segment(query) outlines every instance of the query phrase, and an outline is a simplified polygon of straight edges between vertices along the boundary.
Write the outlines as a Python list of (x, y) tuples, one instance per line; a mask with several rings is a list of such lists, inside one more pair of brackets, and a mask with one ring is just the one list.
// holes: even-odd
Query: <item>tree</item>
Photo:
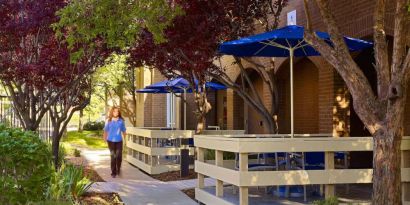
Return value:
[(51, 137), (52, 137), (52, 150), (54, 158), (54, 163), (56, 167), (59, 167), (58, 161), (59, 147), (60, 141), (74, 113), (84, 109), (90, 102), (93, 89), (92, 85), (92, 75), (99, 66), (102, 65), (110, 52), (110, 50), (106, 49), (104, 44), (97, 41), (94, 49), (87, 49), (87, 46), (82, 47), (84, 52), (81, 59), (74, 63), (71, 62), (70, 54), (71, 52), (67, 44), (58, 42), (54, 36), (51, 36), (50, 42), (42, 46), (40, 57), (44, 60), (39, 63), (45, 70), (54, 70), (53, 77), (55, 81), (46, 88), (51, 93), (57, 95), (56, 100), (48, 104), (51, 122), (53, 129)]
[(391, 57), (389, 56), (385, 25), (387, 1), (383, 0), (376, 1), (374, 16), (374, 57), (376, 61), (374, 67), (377, 74), (377, 92), (374, 93), (367, 78), (351, 56), (340, 32), (330, 8), (329, 1), (323, 0), (315, 0), (317, 6), (333, 42), (333, 47), (326, 43), (315, 35), (310, 24), (309, 0), (305, 0), (305, 9), (308, 22), (304, 38), (331, 64), (344, 80), (353, 99), (354, 109), (359, 117), (373, 137), (374, 146), (373, 155), (373, 204), (401, 204), (401, 175), (400, 168), (401, 158), (400, 147), (403, 134), (404, 110), (406, 103), (407, 90), (410, 71), (410, 53), (409, 44), (406, 44), (406, 39), (409, 35), (409, 14), (406, 7), (410, 2), (406, 0), (398, 0), (392, 1), (395, 5), (393, 52)]
[[(222, 22), (226, 19), (223, 15), (216, 15), (212, 16), (212, 13), (223, 14), (223, 8), (215, 1), (208, 1), (196, 0), (194, 1), (176, 1), (179, 6), (184, 9), (184, 15), (175, 17), (172, 23), (172, 26), (165, 29), (164, 34), (167, 40), (165, 43), (157, 44), (152, 33), (146, 30), (141, 36), (140, 40), (130, 51), (130, 63), (134, 66), (141, 66), (146, 65), (157, 68), (162, 74), (168, 78), (173, 78), (181, 76), (190, 81), (191, 87), (195, 94), (195, 102), (197, 106), (198, 131), (201, 131), (205, 125), (205, 114), (209, 111), (210, 106), (206, 99), (206, 90), (202, 89), (206, 80), (207, 82), (205, 71), (211, 67), (213, 59), (218, 42), (218, 36), (225, 28), (213, 23)], [(199, 86), (195, 86), (195, 80), (197, 80)]]
[[(119, 106), (124, 116), (128, 118), (133, 126), (136, 126), (136, 113), (137, 100), (136, 89), (135, 68), (131, 67), (127, 64), (127, 60), (128, 56), (124, 54), (112, 54), (106, 61), (105, 65), (98, 69), (93, 78), (95, 79), (95, 85), (100, 87), (108, 91), (108, 95), (113, 101), (115, 106)], [(118, 102), (114, 99), (119, 99)]]
[(156, 41), (161, 42), (165, 41), (163, 34), (163, 29), (169, 25), (173, 18), (181, 13), (181, 9), (171, 2), (166, 0), (123, 0), (119, 1), (107, 0), (72, 0), (67, 6), (60, 10), (57, 14), (60, 18), (59, 22), (55, 23), (54, 27), (57, 31), (58, 35), (66, 39), (70, 48), (77, 43), (92, 45), (95, 39), (99, 38), (104, 40), (108, 47), (113, 48), (124, 48), (135, 43), (142, 29), (146, 29), (153, 33)]
[[(119, 1), (105, 0), (72, 0), (64, 9), (59, 10), (57, 14), (61, 19), (53, 25), (57, 34), (61, 39), (67, 42), (70, 48), (77, 44), (84, 44), (92, 48), (94, 44), (95, 39), (101, 39), (106, 43), (109, 48), (121, 49), (125, 49), (129, 46), (134, 45), (143, 29), (147, 29), (154, 34), (154, 38), (156, 42), (164, 42), (163, 29), (168, 26), (174, 17), (182, 13), (180, 8), (171, 1), (163, 0), (123, 0)], [(83, 54), (83, 50), (78, 50), (72, 54), (72, 61), (77, 61)], [(136, 97), (134, 92), (132, 92), (132, 101), (136, 103)], [(135, 86), (125, 86), (131, 90), (135, 90)], [(134, 70), (130, 70), (133, 78)], [(127, 70), (126, 74), (131, 74)]]
[[(50, 25), (58, 20), (55, 15), (56, 11), (64, 6), (64, 1), (43, 1), (9, 1), (2, 3), (2, 9), (7, 13), (3, 15), (11, 18), (1, 18), (1, 30), (5, 29), (9, 32), (1, 33), (0, 72), (0, 78), (8, 93), (11, 96), (16, 113), (26, 130), (36, 131), (44, 115), (49, 111), (53, 128), (52, 139), (52, 147), (55, 161), (57, 163), (59, 143), (65, 129), (74, 112), (89, 103), (89, 89), (88, 76), (95, 66), (104, 59), (109, 51), (105, 49), (104, 44), (96, 40), (92, 49), (87, 45), (77, 43), (70, 49), (66, 43), (58, 42)], [(71, 54), (81, 50), (82, 54), (74, 64), (71, 60)]]
[[(243, 99), (263, 116), (268, 123), (270, 132), (276, 132), (275, 115), (277, 111), (278, 97), (273, 75), (269, 74), (266, 67), (255, 62), (251, 59), (245, 60), (254, 64), (254, 68), (269, 85), (272, 96), (273, 109), (266, 108), (259, 95), (254, 88), (247, 73), (242, 65), (242, 61), (237, 58), (237, 63), (242, 70), (243, 81), (241, 86), (235, 82), (225, 73), (225, 69), (220, 65), (214, 63), (218, 55), (216, 51), (219, 44), (223, 40), (236, 38), (251, 34), (257, 26), (269, 30), (277, 26), (281, 10), (286, 4), (287, 0), (238, 1), (229, 0), (217, 1), (194, 0), (196, 1), (179, 0), (175, 1), (184, 11), (184, 15), (175, 17), (171, 26), (165, 29), (164, 34), (167, 41), (156, 45), (153, 35), (148, 31), (142, 34), (139, 41), (130, 51), (130, 59), (137, 67), (144, 64), (155, 67), (164, 75), (169, 78), (174, 78), (181, 75), (190, 81), (191, 85), (195, 85), (194, 80), (198, 80), (200, 86), (191, 86), (195, 94), (195, 101), (197, 105), (198, 128), (205, 128), (205, 116), (210, 107), (206, 97), (206, 92), (203, 88), (204, 83), (212, 78), (216, 79), (236, 91)], [(247, 87), (251, 88), (251, 92), (247, 92)]]
[(40, 55), (41, 46), (49, 41), (49, 35), (52, 31), (50, 25), (57, 20), (53, 13), (64, 6), (64, 1), (44, 0), (40, 1), (31, 0), (27, 1), (2, 1), (0, 7), (1, 11), (0, 18), (0, 76), (1, 82), (6, 89), (13, 102), (16, 113), (22, 123), (24, 129), (36, 131), (42, 118), (49, 109), (49, 105), (57, 99), (57, 95), (46, 88), (50, 85), (55, 83), (53, 78), (55, 70), (49, 70), (41, 66), (39, 62), (45, 62)]

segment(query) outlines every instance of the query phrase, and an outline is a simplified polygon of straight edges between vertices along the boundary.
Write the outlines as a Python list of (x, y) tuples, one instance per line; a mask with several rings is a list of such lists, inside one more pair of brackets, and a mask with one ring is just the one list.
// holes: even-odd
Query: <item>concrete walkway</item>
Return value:
[[(114, 192), (118, 193), (125, 204), (130, 205), (196, 205), (197, 203), (179, 190), (193, 188), (196, 186), (196, 179), (168, 182), (163, 182), (152, 178), (139, 170), (125, 161), (123, 162), (121, 170), (121, 175), (114, 178), (111, 177), (109, 150), (90, 150), (82, 149), (81, 151), (82, 155), (86, 158), (88, 165), (92, 166), (94, 169), (106, 182), (102, 182), (96, 183), (91, 187), (90, 191), (101, 192)], [(207, 178), (205, 184), (210, 186), (215, 184), (215, 181)]]

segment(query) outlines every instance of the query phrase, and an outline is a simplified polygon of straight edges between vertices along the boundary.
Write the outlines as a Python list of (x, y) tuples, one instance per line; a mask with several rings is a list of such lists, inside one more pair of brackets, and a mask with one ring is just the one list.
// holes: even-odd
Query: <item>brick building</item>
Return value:
[[(294, 62), (294, 116), (295, 134), (331, 134), (335, 136), (369, 136), (368, 132), (354, 111), (352, 99), (346, 86), (341, 78), (332, 66), (320, 57), (310, 57), (296, 58)], [(213, 107), (207, 118), (208, 125), (217, 125), (224, 129), (244, 129), (249, 134), (266, 133), (266, 128), (261, 116), (251, 108), (247, 106), (237, 94), (229, 89), (225, 91), (210, 92), (208, 97)], [(371, 41), (373, 37), (373, 27), (374, 1), (366, 0), (350, 0), (340, 1), (332, 0), (330, 6), (343, 35)], [(166, 95), (156, 94), (140, 94), (138, 105), (138, 127), (162, 127), (167, 126), (167, 117), (169, 110), (169, 104)], [(280, 99), (278, 120), (279, 128), (279, 133), (290, 133), (290, 113), (289, 58), (274, 58), (275, 66), (270, 71), (276, 74)], [(374, 62), (372, 48), (351, 54), (368, 79), (374, 91), (376, 90), (376, 74), (373, 66)], [(287, 25), (287, 14), (296, 10), (296, 25), (305, 26), (306, 20), (304, 12), (303, 1), (299, 0), (290, 0), (288, 5), (283, 11), (280, 18), (280, 27)], [(371, 168), (372, 152), (350, 152), (350, 168)], [(258, 75), (250, 69), (251, 65), (244, 65), (248, 69), (254, 85), (268, 108), (271, 103), (269, 90), (267, 86)], [(140, 69), (138, 83), (139, 88), (165, 79), (156, 70)], [(227, 68), (227, 73), (233, 81), (240, 82), (240, 69), (232, 64), (233, 58), (225, 55), (223, 62)], [(187, 124), (187, 129), (195, 129), (196, 121), (193, 112), (195, 108), (192, 95), (188, 95)], [(393, 31), (394, 5), (388, 2), (386, 25), (388, 38), (392, 43)], [(311, 8), (312, 25), (314, 30), (321, 31), (327, 31), (314, 4)], [(177, 128), (181, 128), (183, 120), (182, 105), (180, 100), (175, 100)], [(410, 136), (410, 104), (407, 102), (404, 134)], [(265, 63), (266, 58), (258, 58), (259, 63)], [(410, 47), (410, 35), (406, 44)], [(406, 185), (403, 190), (409, 190), (410, 186)], [(259, 34), (262, 31), (254, 31)]]
[[(331, 133), (338, 136), (366, 136), (368, 133), (352, 108), (352, 100), (343, 81), (333, 68), (320, 57), (295, 58), (294, 73), (295, 133)], [(222, 128), (229, 129), (245, 129), (249, 133), (265, 133), (266, 129), (261, 116), (245, 104), (241, 98), (231, 90), (209, 93), (209, 99), (214, 107), (208, 116), (208, 125), (218, 125)], [(347, 36), (368, 40), (372, 40), (374, 2), (369, 0), (331, 1), (332, 12), (335, 16), (341, 32)], [(140, 94), (138, 110), (138, 126), (152, 127), (167, 126), (167, 95), (155, 94)], [(277, 75), (280, 98), (280, 111), (278, 119), (280, 133), (290, 133), (289, 63), (287, 58), (275, 58), (275, 68), (270, 71)], [(376, 76), (372, 66), (374, 62), (372, 49), (352, 54), (375, 89), (376, 86)], [(303, 5), (303, 1), (295, 0), (290, 0), (288, 5), (282, 12), (280, 20), (280, 27), (287, 25), (287, 14), (292, 11), (296, 11), (296, 24), (304, 26), (306, 22)], [(150, 84), (164, 79), (156, 70), (141, 69), (138, 82), (141, 88)], [(270, 104), (268, 89), (259, 76), (255, 73), (251, 73), (251, 77), (259, 93), (263, 98), (266, 105)], [(187, 124), (187, 129), (194, 129), (196, 124), (195, 116), (193, 115), (194, 107), (192, 95), (188, 95)], [(312, 25), (315, 30), (326, 31), (326, 27), (323, 23), (317, 9), (312, 4)], [(227, 72), (232, 79), (237, 80), (239, 75), (239, 69), (232, 64), (232, 58), (228, 56), (223, 59), (228, 68)], [(393, 17), (394, 7), (388, 4), (386, 25), (388, 37), (392, 38)], [(182, 104), (180, 100), (176, 100), (178, 127), (181, 127), (183, 113), (181, 108)], [(407, 135), (410, 131), (410, 113), (409, 113), (405, 131)], [(260, 58), (261, 64), (266, 59)]]
[[(339, 136), (363, 136), (368, 134), (352, 108), (352, 100), (342, 79), (332, 67), (320, 57), (305, 57), (303, 58), (296, 58), (294, 67), (295, 133), (332, 133)], [(373, 18), (374, 2), (367, 0), (359, 0), (355, 1), (331, 1), (332, 12), (335, 16), (341, 32), (347, 36), (368, 40), (372, 40), (373, 33)], [(261, 118), (255, 111), (247, 108), (236, 94), (228, 90), (227, 95), (228, 112), (227, 123), (229, 129), (247, 129), (249, 133), (261, 133), (265, 132)], [(280, 133), (290, 133), (289, 63), (287, 58), (275, 58), (275, 68), (269, 72), (275, 72), (278, 79), (280, 102), (280, 111), (278, 120)], [(361, 52), (353, 53), (354, 58), (370, 81), (374, 89), (376, 88), (376, 76), (372, 65), (374, 62), (373, 51), (369, 49)], [(303, 5), (303, 1), (291, 0), (281, 15), (280, 27), (287, 25), (287, 12), (296, 11), (296, 24), (302, 26), (306, 25), (306, 20)], [(253, 74), (252, 79), (259, 92), (264, 99), (266, 105), (270, 104), (268, 89), (257, 74)], [(317, 9), (312, 4), (312, 25), (315, 30), (326, 31), (326, 27), (323, 23)], [(386, 23), (388, 38), (392, 39), (393, 15), (394, 10), (393, 5), (388, 5)], [(231, 78), (236, 80), (239, 75), (239, 69), (231, 66), (228, 72)], [(410, 113), (405, 128), (406, 135), (410, 132)], [(225, 57), (226, 65), (230, 65), (232, 59)], [(260, 58), (260, 64), (265, 59)]]

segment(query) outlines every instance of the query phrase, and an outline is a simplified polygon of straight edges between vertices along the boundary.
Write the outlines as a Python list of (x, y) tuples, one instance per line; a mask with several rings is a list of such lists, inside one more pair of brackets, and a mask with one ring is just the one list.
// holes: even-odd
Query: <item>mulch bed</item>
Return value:
[(105, 182), (105, 181), (96, 171), (92, 169), (93, 168), (89, 166), (85, 166), (83, 169), (83, 172), (85, 176), (89, 179), (94, 182)]
[[(124, 204), (121, 199), (119, 195), (116, 193), (104, 193), (88, 192), (81, 196), (78, 202), (82, 205), (120, 205)], [(77, 157), (70, 156), (66, 158), (66, 163), (72, 164), (76, 166), (83, 167), (83, 171), (85, 176), (89, 179), (94, 182), (105, 182), (101, 176), (90, 166), (89, 166), (87, 162), (83, 156)]]
[(88, 192), (81, 197), (80, 200), (81, 205), (120, 205), (124, 204), (121, 199), (117, 193), (100, 193)]
[(82, 156), (80, 157), (67, 157), (66, 159), (66, 163), (71, 164), (72, 164), (79, 167), (83, 167), (83, 172), (85, 176), (89, 179), (94, 182), (106, 182), (103, 179), (91, 166), (87, 165), (86, 161)]
[(183, 180), (193, 179), (197, 179), (197, 173), (192, 169), (190, 169), (187, 177), (180, 177), (180, 171), (175, 171), (163, 173), (155, 175), (151, 175), (151, 177), (164, 182), (172, 181)]
[(193, 187), (192, 189), (188, 189), (182, 190), (181, 191), (187, 195), (187, 196), (196, 201), (195, 196), (195, 190)]

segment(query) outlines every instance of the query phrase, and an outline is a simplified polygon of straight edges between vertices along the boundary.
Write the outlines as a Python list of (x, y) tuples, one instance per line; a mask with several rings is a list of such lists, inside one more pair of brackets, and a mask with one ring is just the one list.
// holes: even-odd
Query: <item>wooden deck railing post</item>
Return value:
[[(199, 162), (203, 162), (205, 161), (204, 156), (205, 149), (200, 147), (198, 147), (197, 150), (197, 159)], [(204, 187), (204, 175), (199, 173), (198, 174), (198, 188), (203, 189)]]
[[(326, 170), (333, 169), (335, 168), (334, 161), (334, 152), (325, 152), (325, 168)], [(331, 184), (325, 186), (325, 198), (329, 198), (330, 197), (335, 196), (335, 185)]]
[[(215, 165), (221, 167), (223, 167), (223, 151), (217, 150), (215, 150)], [(216, 182), (216, 196), (221, 197), (223, 196), (223, 181), (217, 179)]]
[[(410, 168), (410, 150), (405, 150), (401, 151), (401, 167), (404, 168)], [(406, 202), (410, 202), (410, 183), (402, 182), (402, 199), (403, 203)]]
[[(239, 204), (242, 205), (247, 205), (249, 204), (249, 200), (248, 193), (249, 192), (248, 187), (239, 186)], [(239, 153), (239, 171), (248, 171), (248, 153)]]

